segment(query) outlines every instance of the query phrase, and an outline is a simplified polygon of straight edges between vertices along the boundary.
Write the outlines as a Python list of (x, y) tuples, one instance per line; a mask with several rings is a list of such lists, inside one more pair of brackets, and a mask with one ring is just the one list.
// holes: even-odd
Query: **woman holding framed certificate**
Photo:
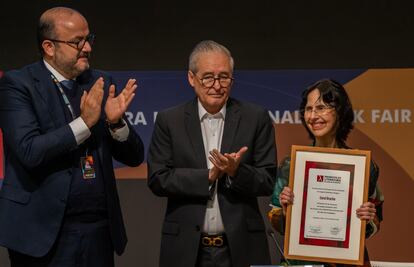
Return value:
[[(317, 82), (306, 89), (302, 94), (302, 100), (300, 106), (300, 114), (302, 123), (313, 141), (312, 146), (317, 147), (335, 148), (350, 149), (346, 144), (346, 140), (353, 127), (354, 114), (350, 100), (345, 90), (341, 84), (328, 78)], [(268, 214), (271, 223), (276, 230), (283, 235), (285, 232), (285, 218), (289, 205), (293, 204), (294, 200), (294, 194), (292, 188), (288, 187), (290, 171), (291, 158), (287, 157), (282, 162), (278, 171), (278, 177), (272, 198), (272, 209)], [(383, 196), (377, 184), (379, 170), (376, 164), (371, 159), (369, 171), (368, 201), (364, 202), (360, 207), (356, 209), (356, 216), (361, 220), (366, 220), (367, 224), (365, 234), (365, 239), (373, 236), (379, 229), (380, 223), (382, 220), (382, 212)], [(311, 264), (316, 262), (303, 261), (297, 260), (289, 260), (289, 265)], [(369, 259), (365, 248), (364, 266), (369, 266)], [(350, 266), (350, 265), (331, 263), (324, 263), (325, 265), (334, 266)], [(317, 232), (320, 230), (316, 228), (312, 231)]]

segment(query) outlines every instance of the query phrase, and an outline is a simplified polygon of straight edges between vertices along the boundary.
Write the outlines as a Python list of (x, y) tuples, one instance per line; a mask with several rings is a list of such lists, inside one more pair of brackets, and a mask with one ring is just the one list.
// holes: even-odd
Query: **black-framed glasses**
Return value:
[(229, 87), (232, 83), (234, 79), (235, 78), (223, 76), (216, 77), (211, 76), (207, 77), (199, 78), (200, 80), (202, 85), (207, 88), (212, 88), (217, 80), (219, 83), (221, 87), (225, 88)]
[(53, 39), (47, 39), (53, 42), (62, 43), (66, 44), (78, 50), (82, 50), (87, 41), (91, 47), (92, 46), (95, 40), (95, 34), (90, 33), (85, 37), (77, 41), (68, 41)]

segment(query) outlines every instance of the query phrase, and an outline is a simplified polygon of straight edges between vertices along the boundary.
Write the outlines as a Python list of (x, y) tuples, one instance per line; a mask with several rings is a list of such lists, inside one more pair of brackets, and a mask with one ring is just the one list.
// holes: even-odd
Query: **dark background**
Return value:
[[(92, 67), (107, 70), (186, 70), (190, 49), (202, 39), (212, 39), (227, 46), (232, 52), (236, 63), (236, 69), (251, 70), (274, 69), (314, 69), (414, 67), (414, 61), (414, 30), (413, 1), (382, 0), (368, 1), (281, 1), (277, 0), (259, 1), (117, 1), (108, 2), (100, 1), (1, 1), (0, 6), (0, 70), (4, 71), (22, 66), (39, 59), (36, 41), (36, 27), (39, 16), (47, 8), (62, 5), (77, 9), (88, 19), (91, 31), (98, 34), (92, 60)], [(118, 180), (120, 196), (130, 242), (124, 256), (117, 259), (117, 266), (157, 266), (161, 223), (166, 201), (156, 197), (147, 189), (145, 179)], [(0, 266), (8, 266), (6, 250), (0, 249)], [(267, 199), (260, 199), (263, 210), (267, 209)], [(275, 250), (272, 246), (272, 256), (277, 259)]]
[(188, 56), (191, 49), (198, 41), (205, 39), (213, 39), (227, 46), (232, 52), (238, 69), (347, 68), (396, 67), (411, 67), (414, 63), (414, 43), (413, 32), (414, 28), (413, 1), (402, 0), (313, 1), (281, 0), (229, 1), (224, 0), (200, 1), (123, 1), (16, 1), (2, 1), (0, 8), (1, 15), (0, 19), (1, 31), (0, 69), (5, 70), (22, 66), (38, 58), (35, 36), (35, 32), (38, 18), (46, 8), (62, 5), (75, 8), (85, 15), (89, 22), (91, 31), (96, 33), (97, 37), (93, 60), (94, 67), (109, 70), (186, 70)]

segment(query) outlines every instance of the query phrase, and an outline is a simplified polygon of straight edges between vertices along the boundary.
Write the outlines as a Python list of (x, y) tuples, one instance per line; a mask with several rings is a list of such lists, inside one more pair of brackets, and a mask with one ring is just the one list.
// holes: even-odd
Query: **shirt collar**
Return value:
[(208, 113), (201, 103), (199, 99), (197, 99), (198, 101), (198, 109), (199, 117), (200, 121), (207, 116), (219, 116), (225, 119), (226, 111), (226, 104), (224, 105), (223, 106), (219, 112), (215, 114), (212, 114)]
[[(46, 67), (55, 77), (58, 81), (58, 82), (62, 82), (64, 80), (69, 80), (66, 78), (50, 65), (47, 61), (43, 59), (43, 61)], [(73, 80), (75, 80), (74, 78)]]

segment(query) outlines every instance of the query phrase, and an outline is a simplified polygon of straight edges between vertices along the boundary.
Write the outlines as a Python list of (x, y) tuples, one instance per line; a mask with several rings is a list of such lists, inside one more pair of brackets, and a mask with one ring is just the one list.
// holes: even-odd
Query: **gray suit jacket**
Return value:
[[(193, 267), (196, 263), (201, 230), (205, 214), (207, 201), (209, 196), (208, 172), (198, 112), (197, 98), (190, 102), (159, 113), (155, 125), (148, 156), (148, 185), (155, 195), (168, 197), (168, 204), (162, 231), (160, 266), (164, 267), (168, 266)], [(218, 185), (218, 196), (220, 209), (231, 253), (233, 266), (245, 267), (251, 264), (269, 264), (270, 262), (264, 223), (258, 207), (257, 196), (266, 196), (272, 193), (276, 175), (276, 153), (274, 129), (268, 114), (263, 108), (229, 98), (227, 105), (221, 152), (235, 152), (245, 145), (249, 148), (243, 157), (237, 175), (233, 179), (231, 185), (226, 184), (224, 179), (220, 179)]]

